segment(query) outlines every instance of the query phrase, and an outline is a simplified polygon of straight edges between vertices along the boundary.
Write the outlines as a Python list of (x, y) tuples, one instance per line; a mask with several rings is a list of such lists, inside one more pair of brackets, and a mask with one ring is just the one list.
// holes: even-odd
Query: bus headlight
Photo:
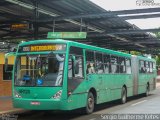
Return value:
[(14, 89), (14, 97), (19, 98), (23, 98), (17, 93)]
[(52, 98), (53, 99), (60, 99), (62, 94), (62, 90), (58, 91)]

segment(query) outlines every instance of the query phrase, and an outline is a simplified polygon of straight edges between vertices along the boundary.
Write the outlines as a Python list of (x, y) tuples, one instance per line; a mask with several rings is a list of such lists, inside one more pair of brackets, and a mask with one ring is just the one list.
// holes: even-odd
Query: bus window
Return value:
[(111, 72), (110, 65), (110, 55), (104, 55), (106, 54), (103, 55), (104, 61), (104, 72), (106, 73), (110, 73)]
[[(69, 70), (68, 76), (71, 77), (83, 77), (83, 50), (81, 48), (75, 47), (70, 47), (70, 53), (69, 60), (69, 64), (67, 65), (69, 65), (68, 69), (69, 67), (68, 72)], [(72, 55), (76, 56), (75, 57), (74, 65), (73, 67)], [(72, 69), (74, 66), (74, 71)], [(73, 71), (74, 72), (74, 76), (73, 73)]]
[(149, 63), (150, 62), (146, 61), (146, 72), (149, 73), (150, 72)]
[(127, 58), (126, 59), (126, 72), (127, 74), (131, 74), (131, 60)]
[(83, 77), (83, 60), (82, 56), (76, 56), (76, 60), (75, 60), (76, 62), (75, 65), (76, 63), (75, 68), (75, 77)]
[(100, 74), (104, 72), (104, 68), (103, 64), (102, 53), (98, 53), (94, 54), (96, 55), (96, 73)]
[(87, 67), (86, 65), (87, 70), (86, 68), (86, 73), (89, 74), (95, 73), (95, 66), (94, 62), (95, 64), (94, 59), (94, 52), (92, 51), (86, 51), (86, 59)]
[(83, 67), (84, 69), (83, 64), (83, 49), (76, 47), (70, 47), (70, 51), (68, 65), (68, 92), (73, 92), (75, 88), (77, 88), (80, 83), (84, 80), (83, 75), (84, 77)]
[(74, 77), (83, 77), (83, 60), (82, 56), (75, 56), (75, 61), (74, 72), (73, 69), (73, 62), (72, 64), (73, 60), (72, 62), (72, 56), (69, 57), (68, 71), (68, 76), (69, 78)]
[(153, 70), (157, 69), (156, 68), (156, 65), (154, 61), (153, 63)]
[(153, 63), (151, 62), (149, 62), (150, 72), (151, 74), (153, 71)]
[(111, 64), (111, 73), (119, 73), (118, 59), (118, 57), (116, 56), (111, 56), (111, 62), (110, 60)]
[(120, 73), (126, 73), (126, 67), (125, 62), (125, 58), (121, 57), (119, 57), (119, 67)]
[(141, 73), (145, 73), (146, 72), (145, 65), (145, 61), (141, 60), (140, 59), (139, 66), (139, 72)]
[(15, 77), (15, 85), (18, 86), (62, 86), (62, 82), (63, 78), (62, 79), (63, 73), (63, 68), (65, 56), (64, 54), (50, 53), (51, 54), (40, 55), (36, 55), (18, 56), (16, 59)]
[(68, 78), (71, 78), (73, 75), (72, 70), (73, 72), (72, 67), (73, 69), (72, 64), (72, 59), (70, 55), (68, 63)]

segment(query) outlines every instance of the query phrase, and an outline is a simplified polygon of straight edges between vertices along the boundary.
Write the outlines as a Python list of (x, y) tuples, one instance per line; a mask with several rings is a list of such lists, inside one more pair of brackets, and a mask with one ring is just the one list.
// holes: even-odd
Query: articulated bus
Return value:
[(137, 95), (142, 94), (148, 95), (150, 91), (156, 89), (156, 75), (155, 60), (146, 57), (136, 56), (124, 53), (92, 46), (79, 43), (71, 41), (58, 39), (54, 40), (41, 40), (25, 42), (19, 44), (16, 54), (15, 63), (13, 70), (13, 82), (12, 86), (13, 90), (13, 106), (16, 108), (20, 108), (32, 110), (71, 110), (79, 108), (84, 108), (86, 113), (90, 114), (94, 111), (95, 105), (106, 102), (120, 99), (121, 103), (125, 103), (128, 97)]

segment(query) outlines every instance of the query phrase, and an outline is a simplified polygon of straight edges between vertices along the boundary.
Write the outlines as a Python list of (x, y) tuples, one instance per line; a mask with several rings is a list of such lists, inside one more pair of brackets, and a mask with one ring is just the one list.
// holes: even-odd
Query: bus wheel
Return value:
[(146, 89), (145, 97), (146, 95), (146, 98), (149, 94), (149, 84), (147, 84)]
[(122, 104), (126, 103), (127, 97), (127, 92), (125, 87), (122, 88), (121, 97), (121, 102)]
[(88, 94), (87, 101), (86, 110), (86, 114), (91, 114), (94, 110), (94, 97), (92, 92), (89, 92)]

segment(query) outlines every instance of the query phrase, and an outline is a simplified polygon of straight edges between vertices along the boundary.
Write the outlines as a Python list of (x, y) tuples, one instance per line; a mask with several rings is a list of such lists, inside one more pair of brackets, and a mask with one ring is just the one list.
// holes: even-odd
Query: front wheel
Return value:
[(92, 92), (89, 92), (88, 94), (87, 101), (86, 110), (86, 114), (91, 114), (94, 110), (94, 97)]
[(126, 103), (127, 99), (127, 92), (125, 87), (122, 88), (121, 97), (121, 102), (122, 104)]

